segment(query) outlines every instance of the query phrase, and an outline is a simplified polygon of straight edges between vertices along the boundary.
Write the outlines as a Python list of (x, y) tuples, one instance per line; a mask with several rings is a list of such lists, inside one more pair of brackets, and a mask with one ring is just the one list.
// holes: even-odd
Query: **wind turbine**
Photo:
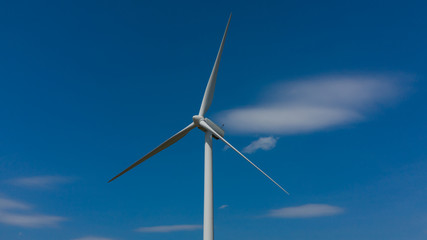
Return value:
[(289, 193), (275, 181), (257, 166), (234, 147), (229, 142), (224, 139), (224, 130), (207, 118), (205, 118), (205, 115), (212, 103), (219, 65), (227, 33), (231, 18), (231, 13), (222, 40), (208, 83), (204, 95), (200, 109), (199, 114), (192, 117), (193, 122), (183, 129), (161, 144), (153, 150), (134, 163), (114, 177), (109, 182), (114, 180), (146, 160), (175, 143), (196, 127), (205, 132), (205, 151), (204, 155), (205, 159), (204, 180), (204, 210), (203, 233), (203, 240), (213, 240), (213, 189), (212, 166), (212, 137), (221, 140), (245, 159), (270, 180), (288, 195)]

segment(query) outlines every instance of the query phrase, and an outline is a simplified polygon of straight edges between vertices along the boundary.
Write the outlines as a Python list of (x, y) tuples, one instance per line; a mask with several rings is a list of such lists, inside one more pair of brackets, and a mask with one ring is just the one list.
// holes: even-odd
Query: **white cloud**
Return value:
[(136, 231), (143, 232), (162, 233), (166, 232), (185, 231), (190, 231), (197, 230), (202, 228), (202, 225), (169, 225), (165, 226), (161, 226), (143, 227), (136, 229)]
[(393, 77), (384, 75), (330, 75), (277, 84), (270, 88), (263, 96), (262, 101), (252, 106), (234, 109), (222, 112), (217, 116), (227, 127), (231, 131), (237, 133), (280, 134), (293, 134), (311, 132), (361, 121), (367, 118), (368, 113), (377, 108), (394, 100), (403, 92), (402, 81), (408, 77), (402, 76)]
[(72, 178), (60, 176), (35, 176), (33, 177), (27, 177), (11, 179), (7, 181), (9, 183), (16, 186), (31, 188), (42, 188), (40, 189), (52, 188), (60, 184), (68, 183), (72, 181)]
[(269, 136), (271, 137), (262, 137), (257, 140), (254, 141), (244, 148), (243, 151), (244, 153), (248, 153), (250, 154), (260, 149), (267, 151), (273, 149), (276, 145), (278, 138), (273, 137)]
[[(27, 212), (32, 209), (30, 206), (24, 203), (17, 201), (9, 199), (4, 198), (0, 198), (0, 223), (17, 226), (24, 227), (38, 228), (45, 227), (51, 227), (56, 226), (59, 222), (67, 220), (65, 218), (57, 216), (53, 216), (40, 214), (35, 214)], [(15, 212), (18, 210), (24, 211), (24, 213), (21, 212), (17, 213)]]
[(312, 218), (317, 217), (330, 216), (340, 214), (344, 212), (344, 209), (339, 207), (325, 204), (308, 204), (295, 207), (288, 207), (279, 209), (271, 210), (267, 215), (268, 217), (281, 218)]
[(87, 236), (85, 237), (74, 239), (72, 240), (112, 240), (114, 239), (101, 237), (89, 236)]
[(224, 209), (229, 207), (229, 205), (222, 205), (217, 209)]
[(40, 215), (17, 214), (15, 213), (0, 212), (0, 223), (17, 226), (26, 227), (38, 228), (45, 227), (53, 227), (55, 226), (60, 222), (65, 220), (65, 218), (56, 216)]
[(17, 201), (9, 199), (4, 198), (0, 198), (0, 211), (4, 209), (29, 209), (30, 207), (30, 206), (24, 203)]

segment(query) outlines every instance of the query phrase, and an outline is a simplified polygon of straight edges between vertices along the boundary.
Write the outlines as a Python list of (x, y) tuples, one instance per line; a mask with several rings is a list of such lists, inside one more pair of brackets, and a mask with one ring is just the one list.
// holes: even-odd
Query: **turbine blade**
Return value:
[(216, 59), (209, 79), (204, 95), (199, 113), (199, 115), (204, 116), (205, 112), (206, 113), (210, 106), (212, 102), (215, 88), (216, 81), (219, 65), (227, 33), (231, 18), (231, 13), (222, 39), (222, 40)]
[(220, 139), (245, 159), (251, 164), (264, 175), (269, 179), (282, 190), (287, 194), (289, 195), (289, 193), (281, 186), (263, 171), (256, 165), (246, 157), (228, 142), (211, 128), (210, 126), (203, 121), (201, 121), (200, 124), (202, 126), (206, 129), (208, 130), (218, 138)]
[(107, 182), (110, 182), (114, 180), (130, 170), (144, 161), (151, 157), (170, 146), (175, 143), (182, 138), (196, 126), (193, 122), (186, 127), (182, 130), (174, 135), (147, 154), (127, 168)]

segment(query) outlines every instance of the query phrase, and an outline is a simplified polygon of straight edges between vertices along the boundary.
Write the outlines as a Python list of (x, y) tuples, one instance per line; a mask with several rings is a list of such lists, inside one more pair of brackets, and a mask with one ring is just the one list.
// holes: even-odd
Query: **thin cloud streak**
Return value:
[(230, 131), (235, 133), (278, 134), (285, 135), (312, 132), (353, 123), (365, 120), (371, 111), (396, 100), (403, 92), (402, 82), (409, 77), (401, 76), (394, 77), (383, 75), (330, 75), (277, 84), (264, 93), (262, 101), (252, 106), (229, 110), (218, 114), (216, 118), (225, 124)]
[(278, 138), (276, 138), (271, 136), (269, 137), (262, 137), (254, 141), (244, 148), (243, 151), (245, 153), (251, 154), (260, 149), (267, 151), (273, 149), (276, 145)]
[(288, 207), (279, 209), (271, 210), (267, 215), (267, 217), (280, 218), (308, 218), (321, 217), (337, 215), (343, 213), (344, 209), (340, 207), (324, 204), (307, 204), (303, 205), (294, 207)]
[(65, 221), (65, 218), (56, 216), (42, 215), (32, 215), (22, 214), (10, 213), (0, 212), (0, 223), (17, 226), (24, 227), (37, 228), (48, 227), (52, 227), (57, 226), (58, 222)]
[(191, 231), (198, 230), (202, 228), (202, 225), (169, 225), (165, 226), (161, 226), (143, 227), (136, 229), (136, 231), (141, 232), (160, 233), (172, 232), (181, 231)]
[(229, 207), (229, 205), (224, 204), (226, 205), (222, 205), (217, 209), (224, 209)]
[(7, 181), (8, 183), (13, 185), (16, 186), (29, 188), (48, 189), (56, 187), (58, 185), (67, 183), (72, 182), (72, 178), (68, 177), (58, 176), (36, 176), (32, 177), (27, 177), (11, 179)]
[[(61, 222), (66, 220), (65, 218), (57, 216), (39, 214), (27, 213), (32, 208), (30, 206), (24, 203), (17, 201), (9, 199), (4, 198), (0, 198), (0, 223), (16, 226), (33, 228), (52, 227), (57, 226)], [(19, 210), (22, 212), (16, 213), (15, 211)]]
[(114, 240), (111, 238), (99, 237), (91, 236), (87, 236), (85, 237), (74, 239), (72, 240)]
[(8, 210), (9, 209), (19, 209), (21, 210), (30, 209), (30, 206), (24, 203), (17, 201), (9, 199), (4, 198), (0, 198), (0, 211), (4, 209)]

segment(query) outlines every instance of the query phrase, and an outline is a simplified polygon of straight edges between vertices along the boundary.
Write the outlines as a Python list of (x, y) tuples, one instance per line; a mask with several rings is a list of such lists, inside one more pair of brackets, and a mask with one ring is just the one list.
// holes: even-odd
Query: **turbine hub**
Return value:
[[(219, 136), (224, 137), (225, 132), (224, 131), (224, 130), (209, 119), (204, 117), (200, 115), (196, 115), (194, 116), (193, 117), (193, 121), (196, 126), (201, 130), (205, 132), (208, 131), (214, 132), (213, 137), (213, 138), (218, 139), (218, 138), (215, 134), (221, 135)], [(210, 128), (211, 129), (207, 129), (206, 127), (201, 126), (200, 122), (203, 122), (209, 126)]]
[(200, 115), (195, 115), (192, 117), (194, 124), (198, 127), (200, 127), (200, 122), (204, 120), (204, 117)]

